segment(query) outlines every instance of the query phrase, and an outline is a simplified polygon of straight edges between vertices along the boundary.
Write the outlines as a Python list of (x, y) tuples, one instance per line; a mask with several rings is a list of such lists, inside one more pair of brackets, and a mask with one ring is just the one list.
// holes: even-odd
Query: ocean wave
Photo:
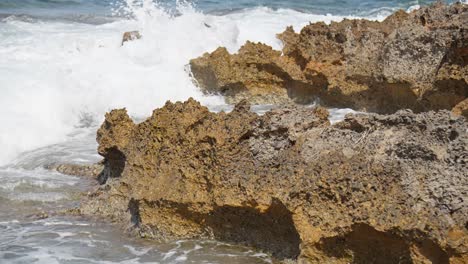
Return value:
[[(285, 9), (290, 9), (299, 12), (317, 14), (329, 14), (351, 16), (359, 16), (363, 17), (379, 15), (387, 15), (399, 9), (407, 10), (412, 6), (420, 6), (430, 4), (434, 0), (387, 0), (383, 1), (367, 0), (363, 1), (359, 0), (319, 0), (315, 1), (297, 0), (290, 1), (282, 0), (24, 0), (20, 1), (12, 0), (4, 0), (0, 2), (0, 12), (7, 10), (11, 11), (17, 10), (31, 14), (40, 14), (48, 16), (59, 16), (65, 13), (69, 15), (78, 13), (82, 14), (109, 15), (129, 4), (136, 6), (140, 6), (148, 4), (155, 5), (167, 12), (177, 13), (181, 4), (190, 5), (199, 11), (206, 14), (219, 15), (225, 15), (258, 7), (266, 7), (274, 10)], [(448, 0), (449, 4), (458, 0)], [(467, 0), (461, 2), (467, 2)]]
[[(124, 19), (133, 18), (135, 8), (146, 8), (151, 5), (171, 16), (183, 16), (180, 6), (190, 6), (191, 8), (207, 15), (224, 16), (239, 13), (246, 13), (259, 8), (266, 8), (274, 11), (287, 10), (298, 13), (322, 15), (331, 14), (335, 16), (360, 17), (375, 19), (385, 17), (400, 9), (411, 11), (421, 6), (430, 4), (433, 0), (408, 0), (402, 1), (388, 0), (383, 2), (371, 0), (364, 1), (348, 0), (335, 0), (305, 1), (301, 0), (291, 1), (279, 0), (269, 1), (263, 0), (259, 1), (245, 0), (238, 1), (226, 0), (151, 0), (67, 0), (31, 0), (23, 1), (5, 0), (0, 3), (0, 19), (14, 19), (31, 22), (46, 21), (56, 21), (95, 24), (101, 24), (113, 22), (118, 19)], [(458, 0), (451, 0), (447, 2), (454, 2)]]
[(23, 0), (19, 1), (15, 0), (2, 0), (0, 3), (0, 9), (4, 9), (27, 8), (32, 8), (36, 7), (41, 8), (67, 7), (72, 6), (89, 5), (91, 4), (98, 5), (101, 3), (105, 3), (105, 1), (94, 1), (72, 0)]
[(14, 21), (18, 21), (30, 23), (47, 22), (77, 23), (81, 23), (95, 25), (99, 25), (114, 22), (121, 18), (112, 16), (100, 15), (86, 14), (64, 15), (57, 15), (53, 16), (47, 15), (35, 15), (19, 13), (0, 13), (0, 23), (6, 23)]

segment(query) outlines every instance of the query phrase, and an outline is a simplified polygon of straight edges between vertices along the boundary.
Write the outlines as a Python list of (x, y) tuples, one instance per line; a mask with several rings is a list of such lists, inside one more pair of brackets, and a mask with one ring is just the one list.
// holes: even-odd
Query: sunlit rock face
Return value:
[(294, 105), (270, 111), (261, 117), (252, 113), (248, 104), (243, 100), (231, 113), (213, 113), (192, 99), (185, 102), (169, 103), (154, 111), (151, 117), (136, 125), (123, 109), (110, 112), (98, 132), (99, 153), (104, 157), (106, 181), (98, 190), (85, 199), (81, 208), (83, 214), (107, 217), (141, 236), (161, 240), (200, 238), (210, 238), (253, 246), (270, 253), (279, 260), (291, 259), (303, 263), (431, 263), (462, 263), (467, 261), (467, 163), (467, 124), (464, 118), (453, 115), (448, 111), (431, 112), (416, 114), (408, 110), (389, 115), (366, 114), (348, 115), (343, 121), (330, 126), (327, 109), (309, 108)]
[(356, 109), (382, 113), (392, 113), (400, 109), (411, 109), (417, 112), (444, 109), (450, 110), (468, 96), (468, 5), (459, 3), (450, 6), (438, 4), (408, 13), (401, 11), (397, 12), (381, 22), (364, 20), (345, 20), (338, 23), (332, 22), (329, 26), (322, 22), (307, 25), (297, 34), (291, 26), (277, 36), (285, 44), (281, 53), (264, 44), (248, 42), (235, 54), (229, 54), (226, 49), (221, 48), (190, 61), (191, 69), (196, 83), (205, 93), (218, 93), (226, 96), (228, 102), (235, 103), (247, 98), (251, 103), (270, 104), (278, 104), (288, 101), (294, 101), (298, 103), (309, 103), (319, 98), (323, 104), (334, 107), (348, 107)]

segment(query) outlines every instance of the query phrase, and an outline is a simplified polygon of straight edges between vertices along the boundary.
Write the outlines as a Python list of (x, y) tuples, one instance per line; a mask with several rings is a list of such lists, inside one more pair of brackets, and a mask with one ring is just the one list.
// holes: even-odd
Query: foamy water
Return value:
[[(177, 241), (166, 243), (136, 240), (124, 234), (122, 230), (106, 222), (69, 216), (61, 216), (60, 211), (78, 206), (81, 193), (95, 188), (95, 182), (90, 179), (66, 175), (44, 169), (46, 165), (65, 162), (89, 164), (101, 160), (95, 153), (96, 145), (94, 133), (97, 127), (91, 126), (66, 136), (65, 142), (44, 147), (23, 153), (8, 166), (0, 168), (0, 232), (0, 263), (12, 264), (33, 263), (45, 264), (56, 263), (103, 264), (120, 263), (124, 264), (157, 263), (272, 263), (268, 255), (250, 248), (213, 241)], [(49, 216), (45, 219), (41, 219), (45, 215)]]
[[(53, 21), (36, 21), (32, 23), (14, 16), (6, 18), (0, 24), (0, 59), (1, 109), (0, 144), (3, 150), (0, 154), (0, 165), (8, 163), (21, 152), (64, 141), (67, 135), (75, 130), (84, 115), (99, 123), (107, 110), (126, 107), (133, 116), (148, 116), (154, 108), (164, 105), (166, 100), (185, 100), (192, 96), (206, 105), (219, 105), (224, 103), (223, 98), (203, 96), (192, 83), (186, 66), (189, 60), (224, 45), (233, 53), (248, 40), (264, 42), (279, 50), (282, 44), (274, 36), (291, 24), (298, 30), (310, 22), (339, 20), (343, 17), (328, 15), (313, 15), (285, 9), (273, 10), (265, 7), (252, 9), (222, 16), (207, 15), (197, 11), (189, 5), (180, 5), (178, 11), (181, 15), (173, 16), (146, 0), (142, 6), (130, 6), (124, 10), (135, 19), (121, 19), (115, 22), (99, 25)], [(122, 32), (139, 29), (143, 36), (141, 40), (127, 43), (121, 48)]]
[(0, 259), (1, 263), (32, 263), (45, 264), (74, 263), (107, 264), (117, 263), (124, 264), (157, 263), (228, 263), (232, 264), (253, 263), (271, 263), (270, 258), (265, 254), (256, 252), (251, 249), (213, 241), (179, 241), (163, 244), (135, 241), (127, 237), (119, 235), (119, 231), (105, 223), (92, 222), (79, 219), (66, 219), (56, 218), (29, 222), (9, 221), (0, 222), (0, 233), (2, 237)]

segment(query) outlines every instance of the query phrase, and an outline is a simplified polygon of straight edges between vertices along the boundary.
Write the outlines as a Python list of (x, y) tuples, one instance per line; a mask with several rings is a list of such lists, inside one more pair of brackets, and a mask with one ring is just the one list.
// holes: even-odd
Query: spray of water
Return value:
[[(261, 41), (280, 50), (281, 44), (274, 36), (290, 24), (299, 29), (310, 22), (340, 20), (337, 16), (308, 14), (286, 9), (274, 10), (262, 7), (245, 10), (221, 16), (203, 14), (186, 2), (180, 0), (173, 11), (168, 11), (159, 4), (150, 0), (126, 0), (123, 4), (115, 7), (113, 11), (125, 17), (115, 22), (98, 25), (65, 21), (40, 21), (30, 22), (13, 18), (5, 19), (0, 23), (0, 82), (1, 86), (0, 107), (0, 119), (3, 123), (0, 127), (0, 165), (6, 164), (21, 152), (66, 140), (69, 134), (92, 121), (99, 124), (107, 110), (126, 107), (131, 115), (141, 117), (149, 115), (153, 109), (162, 105), (168, 100), (176, 101), (193, 97), (207, 105), (224, 105), (224, 99), (216, 96), (204, 96), (193, 84), (186, 66), (190, 59), (223, 46), (234, 53), (246, 40)], [(143, 37), (139, 41), (128, 42), (121, 46), (122, 32), (139, 30)]]
[[(0, 145), (2, 149), (0, 156), (0, 163), (6, 163), (19, 152), (65, 140), (67, 135), (75, 129), (84, 113), (95, 116), (95, 120), (100, 121), (104, 113), (112, 108), (127, 107), (132, 115), (148, 115), (152, 109), (161, 105), (167, 100), (183, 100), (191, 96), (208, 103), (222, 103), (222, 99), (203, 97), (193, 85), (184, 67), (191, 57), (195, 57), (207, 50), (224, 43), (218, 40), (216, 33), (204, 31), (199, 25), (204, 16), (184, 7), (184, 15), (175, 17), (165, 12), (156, 5), (146, 1), (141, 5), (134, 5), (129, 1), (126, 8), (135, 18), (98, 26), (73, 23), (48, 22), (30, 23), (13, 19), (6, 21), (0, 25), (1, 38), (0, 43), (0, 82), (2, 86), (2, 94), (0, 98), (2, 126), (0, 128)], [(120, 46), (121, 36), (124, 31), (139, 29), (145, 37), (140, 41)]]

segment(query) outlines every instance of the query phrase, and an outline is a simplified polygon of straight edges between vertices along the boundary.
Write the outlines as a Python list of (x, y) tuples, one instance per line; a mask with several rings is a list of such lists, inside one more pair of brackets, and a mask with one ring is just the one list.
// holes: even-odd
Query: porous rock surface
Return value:
[(329, 26), (322, 22), (310, 24), (297, 33), (290, 27), (277, 36), (285, 44), (281, 53), (264, 44), (248, 42), (235, 54), (230, 54), (224, 47), (189, 61), (195, 82), (205, 93), (218, 93), (226, 96), (227, 102), (234, 103), (247, 98), (251, 103), (276, 104), (291, 100), (300, 103), (309, 103), (318, 98), (326, 105), (336, 107), (345, 107), (382, 113), (392, 113), (400, 109), (408, 108), (417, 112), (444, 109), (450, 110), (468, 96), (468, 5), (460, 3), (449, 5), (438, 3), (428, 7), (422, 8), (409, 14), (403, 11), (398, 11), (381, 22), (356, 19), (352, 20), (346, 19), (338, 23), (333, 21)]
[(187, 102), (169, 103), (156, 111), (145, 121), (135, 125), (124, 108), (107, 113), (105, 121), (98, 132), (99, 153), (105, 158), (106, 183), (84, 200), (80, 209), (82, 214), (103, 216), (122, 224), (142, 236), (160, 240), (200, 238), (210, 238), (253, 246), (270, 253), (278, 260), (296, 260), (300, 263), (467, 263), (468, 259), (468, 178), (468, 143), (467, 124), (464, 118), (455, 116), (448, 111), (430, 112), (415, 114), (409, 110), (400, 111), (392, 115), (363, 114), (349, 115), (341, 122), (330, 126), (327, 109), (295, 106), (273, 110), (260, 117), (252, 113), (248, 104), (243, 100), (231, 113), (213, 113), (190, 98)]

